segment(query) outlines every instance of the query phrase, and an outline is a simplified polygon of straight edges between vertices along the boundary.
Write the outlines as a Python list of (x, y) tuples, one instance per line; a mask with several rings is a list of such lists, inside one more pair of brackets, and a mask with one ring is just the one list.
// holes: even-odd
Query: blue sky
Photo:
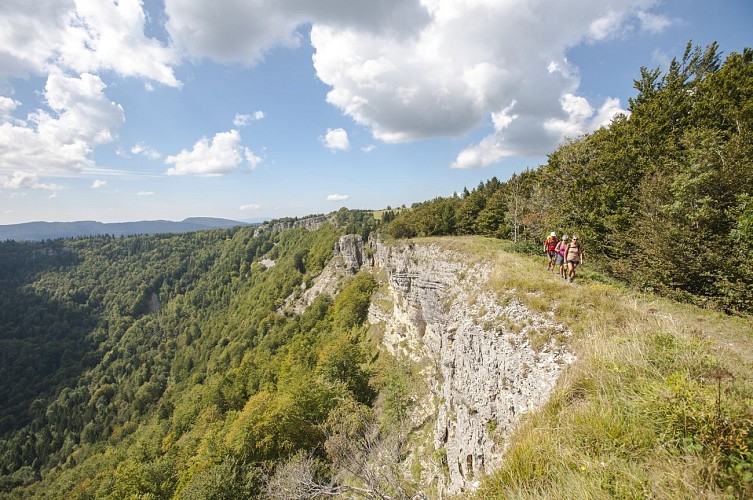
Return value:
[(724, 55), (753, 46), (753, 3), (749, 0), (569, 0), (214, 0), (39, 0), (0, 3), (0, 225), (32, 221), (95, 220), (109, 222), (210, 216), (241, 220), (258, 220), (331, 212), (342, 207), (372, 209), (407, 205), (470, 188), (494, 176), (505, 181), (512, 173), (541, 165), (562, 140), (606, 126), (613, 114), (626, 111), (641, 66), (665, 68), (672, 57), (681, 57), (688, 40), (703, 47), (717, 40)]

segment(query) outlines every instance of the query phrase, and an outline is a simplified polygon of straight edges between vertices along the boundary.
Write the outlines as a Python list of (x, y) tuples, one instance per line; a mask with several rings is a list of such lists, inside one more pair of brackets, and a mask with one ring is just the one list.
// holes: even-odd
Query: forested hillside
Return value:
[(501, 182), (494, 178), (470, 191), (413, 205), (413, 209), (396, 214), (387, 231), (396, 237), (477, 234), (528, 242), (534, 251), (551, 231), (580, 235), (590, 262), (597, 263), (610, 274), (641, 289), (732, 312), (753, 312), (753, 159), (753, 49), (731, 54), (722, 62), (717, 45), (695, 49), (689, 44), (683, 57), (673, 61), (665, 73), (643, 67), (635, 84), (637, 96), (630, 100), (629, 115), (616, 118), (609, 127), (572, 140), (551, 154), (546, 164)]
[(261, 489), (271, 464), (295, 452), (318, 449), (324, 439), (321, 428), (333, 407), (347, 401), (354, 408), (370, 403), (376, 390), (366, 382), (375, 374), (363, 371), (373, 352), (361, 345), (361, 329), (373, 284), (371, 276), (356, 277), (335, 299), (322, 294), (303, 316), (280, 314), (277, 309), (330, 261), (335, 243), (343, 231), (368, 233), (376, 224), (371, 213), (340, 211), (333, 222), (313, 231), (294, 229), (254, 233), (254, 228), (225, 229), (186, 234), (118, 238), (98, 237), (38, 243), (0, 243), (0, 357), (0, 433), (0, 496), (74, 498), (152, 496), (162, 498), (181, 492), (185, 498), (235, 498)]
[[(551, 318), (578, 357), (548, 405), (535, 409), (505, 445), (509, 451), (501, 470), (480, 484), (480, 497), (557, 498), (565, 490), (596, 497), (744, 496), (753, 492), (750, 332), (753, 288), (753, 49), (728, 56), (722, 64), (717, 47), (689, 50), (664, 73), (642, 68), (629, 113), (605, 128), (562, 145), (544, 165), (501, 182), (494, 178), (456, 196), (417, 203), (410, 209), (386, 213), (381, 226), (371, 212), (342, 210), (304, 229), (290, 219), (266, 228), (242, 227), (190, 233), (0, 243), (0, 498), (286, 498), (350, 493), (373, 498), (409, 498), (420, 491), (421, 460), (402, 463), (419, 367), (394, 358), (378, 348), (379, 337), (364, 324), (383, 270), (375, 269), (344, 279), (295, 313), (289, 304), (310, 288), (332, 258), (341, 235), (380, 233), (395, 237), (477, 235), (492, 237), (442, 239), (465, 263), (482, 261), (493, 267), (484, 292)], [(541, 239), (551, 230), (582, 236), (588, 263), (573, 286), (544, 273), (541, 256), (533, 259), (507, 252), (540, 252)], [(486, 331), (509, 330), (540, 350), (554, 329), (523, 334), (532, 321), (459, 319)], [(448, 464), (446, 450), (429, 448), (426, 435), (417, 445), (439, 473), (469, 464)], [(414, 311), (418, 336), (427, 332), (422, 310)], [(657, 299), (653, 292), (699, 305), (704, 309)], [(451, 309), (453, 293), (432, 304), (437, 310)], [(366, 457), (383, 458), (375, 469), (364, 464)], [(486, 431), (494, 436), (498, 420), (489, 420)], [(426, 279), (425, 287), (440, 289), (445, 285)]]

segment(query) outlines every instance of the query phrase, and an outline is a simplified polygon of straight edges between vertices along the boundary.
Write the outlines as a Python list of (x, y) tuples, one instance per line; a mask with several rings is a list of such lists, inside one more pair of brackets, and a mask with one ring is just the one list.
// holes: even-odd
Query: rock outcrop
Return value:
[(433, 449), (446, 457), (448, 474), (440, 488), (451, 494), (474, 490), (480, 476), (497, 468), (506, 449), (506, 441), (523, 414), (546, 403), (560, 373), (574, 358), (558, 340), (570, 333), (565, 328), (553, 321), (551, 315), (529, 310), (516, 300), (514, 291), (490, 290), (488, 280), (493, 266), (492, 262), (469, 262), (469, 257), (444, 249), (437, 245), (407, 243), (389, 246), (373, 239), (365, 243), (356, 234), (341, 237), (335, 248), (335, 256), (313, 286), (303, 294), (295, 308), (301, 313), (319, 292), (335, 294), (343, 276), (355, 274), (358, 270), (373, 270), (387, 279), (385, 296), (372, 301), (368, 321), (384, 332), (382, 344), (391, 353), (408, 357), (426, 367), (430, 391), (418, 405), (433, 423)]
[(287, 229), (299, 228), (302, 227), (308, 230), (316, 230), (324, 224), (331, 221), (331, 216), (323, 215), (317, 215), (301, 218), (294, 218), (280, 219), (263, 224), (255, 228), (255, 234), (259, 234), (271, 231), (281, 231)]
[(296, 298), (291, 296), (280, 309), (289, 309), (298, 314), (302, 314), (319, 294), (324, 293), (334, 296), (338, 293), (345, 277), (355, 275), (364, 264), (364, 245), (360, 235), (343, 235), (335, 245), (333, 257), (309, 288), (303, 283), (300, 297)]
[(364, 263), (364, 247), (361, 235), (344, 235), (339, 240), (334, 249), (334, 259), (341, 258), (345, 271), (350, 274), (354, 274), (360, 270)]
[(487, 284), (492, 263), (469, 263), (467, 256), (459, 255), (432, 245), (406, 244), (391, 247), (371, 240), (375, 266), (386, 269), (391, 300), (377, 302), (394, 304), (390, 312), (372, 305), (369, 316), (370, 323), (383, 323), (385, 332), (383, 344), (392, 353), (405, 355), (431, 366), (431, 399), (438, 402), (435, 409), (434, 448), (445, 452), (449, 473), (445, 486), (448, 494), (471, 490), (478, 484), (478, 476), (496, 469), (506, 448), (505, 442), (522, 415), (546, 402), (562, 369), (575, 359), (556, 339), (569, 334), (564, 327), (553, 322), (550, 316), (530, 311), (510, 295), (503, 304)]

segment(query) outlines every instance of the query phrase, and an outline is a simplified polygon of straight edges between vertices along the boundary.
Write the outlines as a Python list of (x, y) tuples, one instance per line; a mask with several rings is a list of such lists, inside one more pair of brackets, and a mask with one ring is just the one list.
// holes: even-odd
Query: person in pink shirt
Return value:
[(566, 234), (564, 234), (561, 241), (557, 245), (555, 249), (555, 267), (557, 267), (560, 275), (563, 279), (567, 279), (567, 272), (565, 260), (565, 254), (569, 240), (569, 236)]

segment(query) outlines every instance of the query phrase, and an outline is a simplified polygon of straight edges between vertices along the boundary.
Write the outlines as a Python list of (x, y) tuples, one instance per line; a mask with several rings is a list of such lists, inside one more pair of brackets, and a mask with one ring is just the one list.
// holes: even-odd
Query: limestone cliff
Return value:
[(433, 447), (445, 453), (449, 472), (440, 488), (449, 493), (473, 490), (480, 475), (491, 471), (498, 466), (506, 447), (505, 442), (522, 415), (546, 402), (563, 368), (574, 359), (556, 339), (568, 335), (566, 329), (552, 321), (551, 316), (529, 310), (516, 300), (513, 290), (501, 300), (498, 291), (491, 290), (487, 283), (494, 262), (471, 262), (468, 256), (458, 254), (437, 245), (407, 243), (388, 246), (374, 239), (364, 244), (358, 235), (340, 238), (332, 265), (339, 273), (331, 269), (322, 274), (356, 273), (359, 269), (372, 270), (386, 279), (380, 297), (372, 301), (368, 321), (384, 331), (383, 346), (394, 354), (405, 355), (427, 367), (426, 376), (431, 390), (421, 403), (433, 426)]
[(298, 218), (280, 219), (262, 224), (255, 229), (255, 234), (259, 234), (271, 231), (279, 231), (302, 227), (309, 230), (316, 230), (324, 224), (331, 221), (331, 216), (323, 215), (315, 215), (302, 218)]
[(554, 323), (548, 316), (528, 310), (513, 298), (503, 305), (486, 285), (492, 264), (476, 262), (469, 266), (468, 258), (433, 245), (405, 244), (392, 247), (371, 241), (375, 265), (387, 270), (388, 288), (393, 306), (390, 312), (371, 306), (370, 322), (383, 322), (385, 326), (384, 346), (394, 353), (401, 352), (415, 359), (429, 359), (433, 368), (431, 383), (434, 399), (439, 401), (436, 411), (434, 447), (445, 450), (449, 472), (446, 485), (448, 492), (455, 493), (473, 488), (478, 475), (492, 470), (498, 465), (505, 448), (505, 441), (522, 414), (545, 403), (563, 367), (572, 362), (573, 356), (556, 342), (557, 334), (543, 336), (552, 339), (542, 345), (532, 346), (531, 338), (539, 338), (542, 330), (553, 333), (568, 334), (563, 327)]

